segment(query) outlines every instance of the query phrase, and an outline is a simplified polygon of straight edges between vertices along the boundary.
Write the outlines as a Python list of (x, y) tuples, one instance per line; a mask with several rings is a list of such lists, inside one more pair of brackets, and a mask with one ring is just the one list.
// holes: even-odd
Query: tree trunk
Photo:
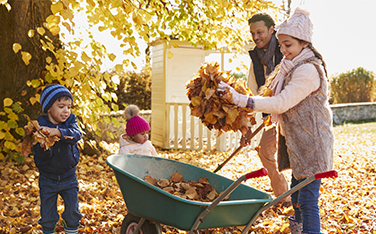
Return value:
[[(51, 13), (51, 0), (7, 0), (11, 7), (9, 11), (5, 6), (0, 4), (0, 39), (1, 43), (0, 48), (0, 100), (2, 101), (5, 98), (10, 98), (15, 102), (20, 102), (26, 113), (31, 119), (35, 119), (41, 112), (39, 103), (32, 105), (28, 99), (36, 94), (39, 90), (27, 86), (27, 80), (40, 79), (43, 83), (45, 74), (46, 57), (49, 56), (53, 58), (52, 54), (43, 50), (41, 45), (40, 40), (45, 40), (44, 36), (46, 35), (58, 45), (59, 41), (58, 37), (53, 37), (45, 27), (46, 34), (42, 36), (37, 33), (37, 28), (42, 27), (45, 20)], [(21, 50), (30, 53), (32, 57), (29, 64), (27, 66), (22, 59)], [(23, 48), (16, 54), (12, 49), (14, 43), (19, 43)], [(29, 38), (28, 34), (29, 30), (34, 30), (34, 36)], [(26, 119), (20, 119), (20, 125), (26, 123)], [(1, 102), (0, 106), (1, 110), (4, 104)]]

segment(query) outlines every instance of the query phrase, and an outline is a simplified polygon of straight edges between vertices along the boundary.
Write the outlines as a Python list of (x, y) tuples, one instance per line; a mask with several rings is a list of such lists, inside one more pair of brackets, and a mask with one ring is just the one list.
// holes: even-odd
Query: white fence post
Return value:
[[(169, 117), (170, 123), (167, 124), (168, 145), (174, 149), (209, 150), (213, 150), (213, 143), (215, 143), (215, 149), (223, 151), (236, 149), (240, 144), (241, 132), (234, 132), (222, 133), (221, 136), (217, 137), (218, 131), (213, 132), (205, 127), (198, 118), (193, 116), (189, 118), (190, 114), (189, 104), (185, 103), (168, 103), (168, 107), (165, 114)], [(258, 144), (261, 134), (257, 134), (252, 140), (250, 146), (246, 147), (246, 149), (254, 149)], [(262, 123), (261, 113), (255, 115), (257, 124), (253, 128), (253, 130)], [(187, 142), (189, 142), (191, 146), (187, 147)]]

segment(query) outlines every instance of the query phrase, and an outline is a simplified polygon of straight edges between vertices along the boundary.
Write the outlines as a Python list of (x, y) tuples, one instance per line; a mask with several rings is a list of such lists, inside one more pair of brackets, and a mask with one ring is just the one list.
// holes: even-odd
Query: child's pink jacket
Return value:
[(150, 140), (146, 141), (144, 144), (140, 144), (135, 142), (130, 139), (127, 139), (127, 140), (123, 138), (124, 133), (120, 138), (119, 141), (119, 154), (133, 154), (142, 155), (155, 156), (159, 156), (155, 149)]

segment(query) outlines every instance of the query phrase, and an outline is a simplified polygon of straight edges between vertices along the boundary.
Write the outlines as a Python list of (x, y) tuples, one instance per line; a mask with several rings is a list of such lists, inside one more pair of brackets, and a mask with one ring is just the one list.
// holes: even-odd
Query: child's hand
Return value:
[(231, 92), (232, 96), (232, 102), (236, 105), (242, 107), (247, 107), (248, 97), (249, 96), (238, 93), (236, 90), (226, 83), (222, 81), (218, 84), (217, 90), (220, 91)]
[(50, 135), (55, 136), (61, 137), (61, 133), (59, 129), (55, 128), (51, 128), (43, 126), (41, 128), (42, 132), (48, 132)]

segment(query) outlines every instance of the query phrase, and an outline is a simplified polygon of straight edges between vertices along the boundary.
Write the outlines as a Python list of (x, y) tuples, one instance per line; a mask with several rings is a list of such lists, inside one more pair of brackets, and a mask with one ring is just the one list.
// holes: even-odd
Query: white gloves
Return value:
[(227, 91), (227, 89), (231, 92), (232, 96), (232, 100), (235, 105), (242, 107), (246, 107), (247, 105), (248, 100), (248, 96), (246, 95), (241, 94), (234, 90), (231, 86), (226, 83), (222, 81), (218, 84), (217, 90), (220, 91)]

